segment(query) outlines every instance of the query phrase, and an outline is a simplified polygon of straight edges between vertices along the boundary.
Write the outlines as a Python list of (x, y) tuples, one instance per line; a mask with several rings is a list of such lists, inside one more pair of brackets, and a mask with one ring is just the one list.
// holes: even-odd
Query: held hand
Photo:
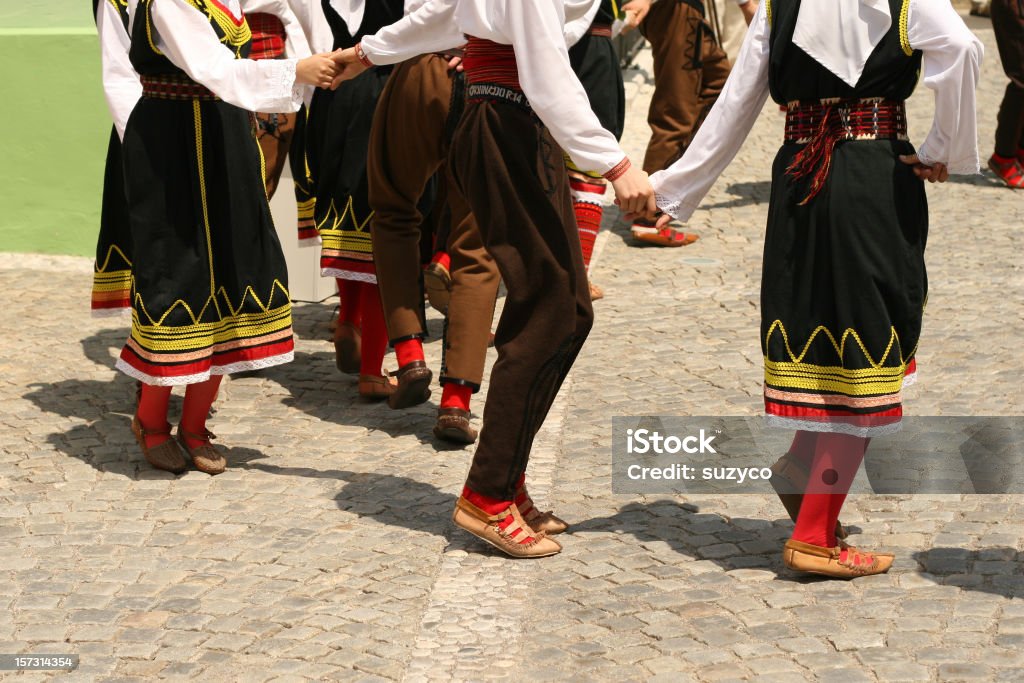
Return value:
[(454, 71), (460, 72), (464, 71), (464, 67), (462, 63), (462, 56), (461, 55), (457, 56), (453, 56), (449, 59), (448, 66), (449, 71), (456, 70)]
[(656, 210), (654, 190), (646, 174), (636, 167), (631, 166), (624, 174), (612, 182), (616, 197), (615, 202), (624, 214), (638, 214), (647, 212), (652, 213)]
[(899, 158), (901, 162), (912, 167), (914, 174), (921, 179), (933, 183), (937, 182), (942, 183), (947, 182), (949, 175), (946, 165), (940, 162), (930, 165), (926, 165), (921, 162), (917, 154), (911, 155), (900, 155)]
[(330, 89), (335, 90), (340, 86), (342, 82), (352, 79), (364, 72), (368, 67), (360, 62), (354, 47), (353, 48), (339, 49), (331, 53), (331, 57), (338, 68), (337, 74), (329, 85)]
[(296, 80), (301, 83), (324, 88), (330, 87), (334, 78), (338, 73), (338, 69), (330, 53), (322, 53), (299, 60), (296, 65)]
[(625, 34), (638, 27), (645, 18), (650, 10), (651, 4), (651, 0), (632, 0), (621, 7), (625, 15), (624, 25), (621, 33)]

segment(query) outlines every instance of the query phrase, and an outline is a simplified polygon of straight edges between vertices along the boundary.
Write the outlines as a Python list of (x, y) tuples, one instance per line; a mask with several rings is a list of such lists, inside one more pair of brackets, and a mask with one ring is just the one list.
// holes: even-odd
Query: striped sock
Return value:
[(582, 248), (584, 265), (589, 270), (591, 260), (596, 239), (600, 229), (603, 212), (603, 196), (606, 191), (606, 185), (596, 180), (583, 180), (570, 175), (570, 189)]

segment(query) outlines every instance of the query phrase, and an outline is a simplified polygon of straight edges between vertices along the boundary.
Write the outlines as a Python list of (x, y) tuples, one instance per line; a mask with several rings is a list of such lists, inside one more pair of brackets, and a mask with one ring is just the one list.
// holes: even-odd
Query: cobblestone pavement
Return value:
[[(760, 251), (771, 159), (781, 134), (781, 117), (769, 105), (744, 149), (691, 222), (703, 239), (681, 250), (637, 249), (627, 244), (627, 230), (608, 217), (593, 277), (607, 291), (593, 335), (540, 435), (531, 469), (533, 495), (575, 524), (561, 555), (535, 562), (508, 562), (450, 525), (450, 515), (471, 451), (438, 446), (430, 436), (432, 404), (403, 413), (356, 400), (354, 382), (333, 370), (326, 305), (298, 307), (298, 351), (294, 364), (227, 383), (212, 427), (231, 448), (231, 469), (214, 479), (194, 471), (178, 478), (146, 467), (127, 430), (135, 387), (111, 367), (124, 335), (123, 325), (87, 317), (89, 264), (79, 259), (0, 256), (0, 277), (9, 305), (0, 373), (0, 652), (77, 652), (82, 666), (67, 679), (343, 680), (796, 680), (827, 677), (847, 681), (1024, 679), (1024, 504), (1014, 496), (855, 496), (843, 514), (870, 546), (889, 547), (899, 555), (892, 573), (847, 583), (798, 579), (782, 570), (778, 551), (791, 526), (774, 497), (756, 495), (708, 497), (618, 496), (611, 493), (609, 453), (611, 416), (644, 414), (757, 415), (761, 408), (757, 310)], [(917, 415), (1020, 415), (1024, 408), (1017, 380), (1022, 357), (1020, 226), (1024, 225), (1024, 202), (985, 175), (931, 188), (930, 300), (919, 357), (924, 381), (909, 396), (908, 410)], [(980, 101), (982, 151), (987, 155), (1003, 80), (989, 27), (972, 19), (988, 49)], [(631, 79), (626, 148), (638, 157), (646, 139), (646, 52)], [(922, 139), (932, 104), (924, 90), (912, 101), (913, 138)], [(427, 346), (434, 368), (441, 352), (436, 342)]]

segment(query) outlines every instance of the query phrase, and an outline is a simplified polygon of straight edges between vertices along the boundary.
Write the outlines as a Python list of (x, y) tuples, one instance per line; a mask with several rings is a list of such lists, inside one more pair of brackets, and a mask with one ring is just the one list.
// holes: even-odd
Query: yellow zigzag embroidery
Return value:
[[(247, 287), (238, 306), (233, 306), (224, 287), (220, 287), (216, 294), (222, 296), (227, 307), (230, 312), (230, 317), (238, 316), (244, 305), (247, 298), (251, 297), (263, 313), (270, 313), (272, 309), (268, 308), (272, 302), (275, 291), (280, 291), (286, 298), (286, 305), (290, 305), (290, 296), (288, 290), (280, 281), (275, 279), (273, 284), (264, 304), (251, 286)], [(149, 320), (149, 326), (161, 327), (167, 318), (179, 305), (185, 309), (192, 321), (192, 325), (199, 325), (209, 306), (213, 303), (219, 314), (220, 312), (213, 295), (208, 298), (197, 316), (186, 302), (180, 299), (176, 301), (163, 313), (158, 320), (153, 318), (146, 309), (142, 296), (136, 292), (135, 301), (137, 310)], [(222, 314), (219, 318), (223, 320), (224, 316)], [(174, 329), (181, 329), (176, 325)]]
[(115, 245), (111, 245), (108, 249), (105, 259), (102, 266), (94, 266), (95, 273), (102, 273), (106, 272), (114, 252), (116, 251), (127, 265), (130, 267), (132, 264), (131, 260), (127, 257), (121, 249)]
[[(373, 216), (375, 212), (371, 211), (365, 220), (360, 222), (355, 214), (353, 206), (353, 198), (350, 196), (347, 201), (344, 211), (339, 218), (334, 199), (332, 199), (330, 207), (323, 221), (317, 227), (318, 230), (339, 231), (339, 227), (343, 224), (346, 217), (350, 215), (352, 221), (356, 226), (357, 231), (362, 232)], [(331, 228), (324, 228), (324, 226), (330, 218), (332, 214), (335, 216)]]
[[(840, 361), (844, 358), (845, 347), (848, 339), (852, 337), (864, 355), (870, 365), (877, 370), (882, 369), (894, 345), (899, 346), (899, 339), (895, 328), (891, 328), (891, 334), (888, 345), (880, 360), (876, 362), (855, 330), (848, 327), (843, 334), (840, 343), (825, 326), (818, 326), (812, 333), (799, 355), (794, 354), (784, 324), (779, 320), (775, 320), (766, 334), (765, 345), (767, 349), (773, 333), (777, 328), (783, 338), (786, 351), (792, 362), (797, 364), (802, 363), (811, 345), (820, 333), (826, 335), (836, 352)], [(900, 365), (905, 366), (906, 360), (900, 357)]]

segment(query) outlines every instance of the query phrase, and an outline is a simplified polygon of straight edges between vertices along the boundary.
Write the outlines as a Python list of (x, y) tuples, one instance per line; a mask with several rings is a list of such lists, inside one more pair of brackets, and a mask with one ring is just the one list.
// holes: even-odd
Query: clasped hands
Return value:
[[(339, 49), (329, 53), (322, 53), (300, 60), (296, 67), (296, 77), (299, 82), (325, 89), (335, 90), (345, 81), (353, 79), (369, 68), (359, 58), (356, 49), (352, 48)], [(461, 54), (448, 55), (448, 69), (463, 71)]]

